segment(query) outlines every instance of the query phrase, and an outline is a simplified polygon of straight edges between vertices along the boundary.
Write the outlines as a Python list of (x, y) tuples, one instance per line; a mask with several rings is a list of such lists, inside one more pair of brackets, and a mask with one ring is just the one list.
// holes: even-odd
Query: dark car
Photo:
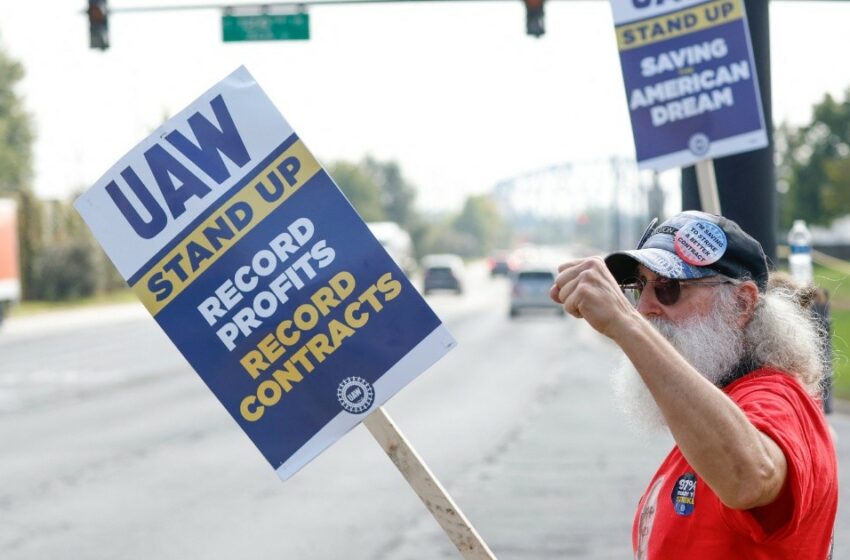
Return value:
[(508, 252), (495, 252), (488, 259), (488, 268), (489, 266), (491, 276), (508, 276), (511, 272), (517, 268), (517, 258)]
[(423, 292), (426, 294), (436, 290), (440, 290), (451, 291), (459, 294), (463, 293), (463, 274), (464, 266), (462, 260), (457, 255), (430, 255), (423, 258), (422, 263), (424, 277)]

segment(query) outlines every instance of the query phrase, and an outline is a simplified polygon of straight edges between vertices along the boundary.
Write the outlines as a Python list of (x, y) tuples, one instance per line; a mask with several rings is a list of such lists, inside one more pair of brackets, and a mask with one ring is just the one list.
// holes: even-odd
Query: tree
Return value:
[(366, 156), (361, 165), (371, 176), (380, 189), (382, 206), (387, 219), (393, 221), (408, 230), (416, 226), (417, 218), (414, 206), (416, 195), (416, 188), (404, 178), (398, 164), (394, 161), (382, 162)]
[(423, 226), (421, 230), (421, 250), (420, 257), (428, 254), (443, 253), (450, 253), (460, 255), (465, 257), (479, 255), (478, 242), (472, 235), (458, 231), (455, 227), (457, 216), (439, 216)]
[(43, 219), (41, 203), (29, 189), (23, 189), (18, 195), (18, 227), (20, 268), (23, 299), (34, 299), (39, 291), (37, 286), (39, 279), (37, 268), (37, 258), (43, 246)]
[(23, 68), (20, 63), (10, 59), (4, 51), (0, 50), (0, 196), (20, 193), (31, 189), (33, 129), (30, 116), (24, 109), (21, 101), (15, 92), (16, 85), (24, 76)]
[(468, 196), (460, 215), (456, 218), (454, 226), (457, 231), (468, 235), (475, 240), (475, 250), (473, 256), (484, 256), (504, 240), (506, 230), (504, 221), (496, 203), (487, 195)]
[(777, 129), (776, 138), (779, 161), (780, 227), (789, 228), (794, 219), (803, 219), (810, 223), (827, 224), (835, 218), (850, 213), (850, 125), (850, 88), (845, 92), (843, 101), (837, 101), (827, 94), (822, 101), (814, 106), (812, 122), (797, 129), (785, 123)]
[(21, 217), (27, 219), (27, 223), (20, 225), (25, 234), (21, 238), (22, 255), (28, 256), (21, 263), (25, 299), (52, 300), (68, 300), (126, 288), (126, 283), (108, 259), (69, 200), (39, 201), (31, 193), (25, 192), (19, 195), (22, 210)]
[(65, 244), (48, 246), (41, 252), (35, 262), (35, 269), (37, 273), (38, 281), (34, 291), (34, 299), (53, 301), (68, 300), (91, 296), (97, 291), (100, 282), (98, 264), (95, 259), (97, 254), (92, 249), (86, 239), (71, 240)]
[(371, 174), (364, 170), (363, 166), (343, 161), (332, 162), (328, 167), (328, 172), (345, 195), (360, 215), (363, 220), (368, 222), (385, 220), (386, 216), (382, 202), (381, 191), (380, 187)]

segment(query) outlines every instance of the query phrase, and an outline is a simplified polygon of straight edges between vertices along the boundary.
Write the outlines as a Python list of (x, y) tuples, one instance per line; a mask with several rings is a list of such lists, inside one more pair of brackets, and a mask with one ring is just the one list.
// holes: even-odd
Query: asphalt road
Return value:
[[(366, 429), (359, 426), (286, 483), (282, 482), (140, 306), (129, 305), (8, 321), (0, 332), (0, 537), (0, 559), (90, 559), (281, 558), (288, 559), (411, 560), (460, 557)], [(670, 443), (670, 439), (643, 440), (625, 428), (608, 395), (608, 374), (618, 359), (618, 350), (578, 321), (549, 314), (507, 319), (507, 284), (476, 273), (465, 296), (429, 295), (429, 300), (460, 343), (457, 348), (388, 403), (386, 409), (500, 559), (564, 558), (617, 559), (630, 557), (630, 528), (636, 500)], [(850, 493), (844, 483), (835, 558), (850, 558)], [(850, 481), (850, 418), (835, 414), (843, 481)]]

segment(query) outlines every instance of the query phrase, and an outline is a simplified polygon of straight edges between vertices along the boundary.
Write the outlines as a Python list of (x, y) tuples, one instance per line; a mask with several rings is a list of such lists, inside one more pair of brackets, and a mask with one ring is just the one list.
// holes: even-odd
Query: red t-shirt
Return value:
[(667, 457), (651, 481), (639, 504), (633, 526), (632, 540), (636, 559), (663, 560), (682, 557), (691, 560), (715, 559), (826, 560), (831, 558), (832, 537), (837, 507), (838, 489), (836, 454), (826, 421), (819, 406), (792, 377), (776, 370), (759, 369), (725, 387), (724, 391), (743, 411), (756, 428), (771, 438), (782, 449), (788, 464), (786, 484), (778, 499), (767, 506), (750, 510), (733, 510), (722, 504), (712, 490), (695, 472), (676, 446)]

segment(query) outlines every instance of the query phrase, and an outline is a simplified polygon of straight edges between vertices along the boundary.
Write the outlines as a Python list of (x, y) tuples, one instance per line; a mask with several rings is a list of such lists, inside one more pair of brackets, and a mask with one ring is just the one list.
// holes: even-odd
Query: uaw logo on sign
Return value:
[(359, 415), (382, 404), (456, 345), (450, 334), (246, 69), (240, 67), (133, 149), (77, 200), (76, 207), (125, 279), (175, 345), (282, 478), (288, 478), (363, 419)]
[(766, 147), (767, 137), (743, 0), (679, 0), (675, 2), (640, 0), (611, 0), (622, 70), (639, 166), (659, 170), (692, 164), (698, 161)]
[(704, 156), (709, 152), (710, 146), (710, 141), (707, 135), (702, 133), (696, 133), (689, 138), (688, 145), (689, 150), (696, 156)]
[(374, 398), (374, 389), (366, 380), (359, 377), (348, 377), (341, 382), (337, 390), (337, 397), (340, 404), (345, 410), (353, 414), (360, 414), (368, 410), (372, 405)]

